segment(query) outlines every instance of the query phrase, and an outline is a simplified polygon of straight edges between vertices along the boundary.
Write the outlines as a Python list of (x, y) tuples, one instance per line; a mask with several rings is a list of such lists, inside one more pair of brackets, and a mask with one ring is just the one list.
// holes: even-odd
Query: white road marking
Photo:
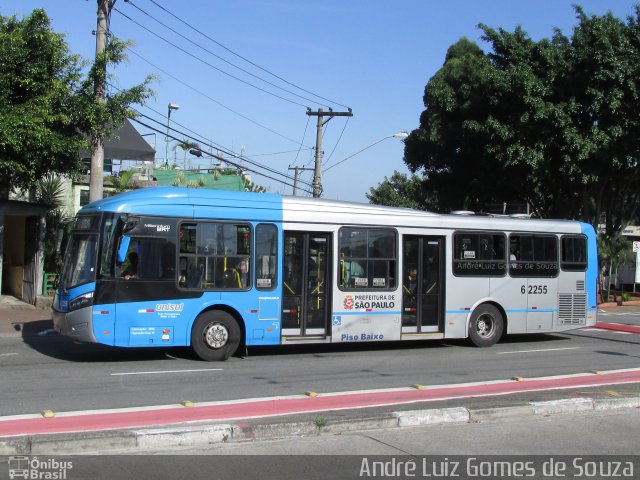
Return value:
[(566, 348), (545, 349), (525, 350), (517, 351), (497, 352), (498, 355), (505, 354), (523, 353), (527, 353), (546, 352), (552, 351), (573, 350), (581, 348), (579, 347), (564, 347)]
[(178, 373), (192, 373), (196, 372), (219, 371), (224, 370), (220, 368), (214, 368), (212, 369), (200, 369), (178, 370), (154, 371), (134, 372), (130, 372), (112, 373), (109, 375), (114, 376), (137, 375), (157, 374)]
[(14, 356), (19, 354), (17, 353), (2, 353), (1, 352), (0, 357), (7, 356)]

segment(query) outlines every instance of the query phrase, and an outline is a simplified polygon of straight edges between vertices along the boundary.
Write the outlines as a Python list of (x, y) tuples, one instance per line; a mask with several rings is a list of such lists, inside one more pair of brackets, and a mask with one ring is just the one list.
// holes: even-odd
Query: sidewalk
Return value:
[(0, 334), (13, 333), (21, 333), (26, 326), (35, 322), (52, 321), (51, 309), (40, 309), (21, 301), (13, 296), (5, 295), (0, 295)]

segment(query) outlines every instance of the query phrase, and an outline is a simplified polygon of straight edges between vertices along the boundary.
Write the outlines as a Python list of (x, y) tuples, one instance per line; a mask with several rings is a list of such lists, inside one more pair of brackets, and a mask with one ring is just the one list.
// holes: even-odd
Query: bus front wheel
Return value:
[(240, 342), (240, 329), (235, 319), (229, 314), (225, 312), (217, 310), (218, 311), (209, 311), (202, 314), (196, 319), (192, 330), (191, 339), (192, 347), (196, 355), (201, 359), (207, 361), (223, 361), (236, 352)]
[(488, 347), (493, 345), (502, 337), (504, 321), (501, 313), (494, 305), (484, 304), (477, 307), (472, 314), (469, 326), (469, 337), (472, 343), (478, 347)]

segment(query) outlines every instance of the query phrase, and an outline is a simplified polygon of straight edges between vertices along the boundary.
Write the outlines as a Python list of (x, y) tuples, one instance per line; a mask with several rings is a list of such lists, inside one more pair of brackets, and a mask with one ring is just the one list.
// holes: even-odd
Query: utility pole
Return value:
[[(109, 28), (109, 17), (113, 6), (116, 0), (97, 0), (98, 7), (97, 14), (96, 43), (95, 62), (101, 61), (102, 71), (98, 73), (95, 80), (94, 91), (95, 98), (99, 102), (104, 102), (106, 88), (105, 84), (106, 68), (106, 63), (102, 63), (101, 55), (105, 52)], [(91, 139), (93, 150), (91, 158), (89, 200), (92, 202), (103, 198), (103, 176), (104, 154), (104, 139), (100, 135)]]
[(297, 196), (298, 184), (298, 180), (299, 172), (302, 171), (308, 171), (315, 170), (312, 168), (301, 167), (295, 166), (297, 167), (293, 167), (289, 166), (288, 170), (293, 170), (295, 171), (294, 175), (293, 196)]
[[(335, 116), (353, 116), (352, 110), (348, 108), (348, 112), (335, 112), (329, 108), (329, 112), (324, 112), (321, 108), (316, 111), (311, 111), (311, 109), (307, 109), (307, 116), (317, 116), (317, 131), (315, 157), (315, 165), (313, 183), (313, 198), (318, 198), (322, 195), (321, 172), (321, 165), (323, 152), (322, 149), (322, 127)], [(322, 121), (325, 116), (329, 117), (326, 121)]]

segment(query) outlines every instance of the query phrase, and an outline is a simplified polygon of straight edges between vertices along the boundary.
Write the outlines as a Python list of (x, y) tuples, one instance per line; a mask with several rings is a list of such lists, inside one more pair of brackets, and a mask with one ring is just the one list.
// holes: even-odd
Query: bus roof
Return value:
[(155, 216), (178, 216), (188, 218), (231, 218), (249, 220), (260, 220), (283, 221), (298, 223), (319, 223), (358, 224), (411, 227), (426, 227), (456, 229), (479, 229), (490, 230), (560, 232), (580, 233), (583, 229), (579, 222), (564, 220), (526, 219), (504, 216), (440, 214), (417, 210), (316, 198), (296, 197), (265, 193), (243, 192), (177, 187), (152, 187), (127, 192), (100, 200), (84, 206), (79, 213), (116, 212)]

